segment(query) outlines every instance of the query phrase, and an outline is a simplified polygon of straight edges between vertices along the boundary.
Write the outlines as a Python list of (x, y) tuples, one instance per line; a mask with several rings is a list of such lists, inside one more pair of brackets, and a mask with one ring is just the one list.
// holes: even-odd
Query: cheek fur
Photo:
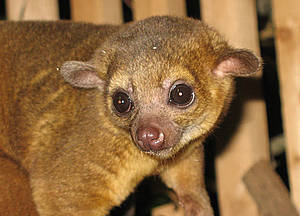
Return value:
[(175, 107), (170, 111), (174, 113), (172, 114), (173, 118), (173, 121), (179, 126), (184, 129), (185, 128), (190, 126), (194, 124), (197, 119), (200, 118), (205, 111), (207, 105), (202, 101), (206, 101), (208, 100), (204, 100), (203, 96), (195, 96), (195, 101), (190, 105), (192, 106), (181, 109)]

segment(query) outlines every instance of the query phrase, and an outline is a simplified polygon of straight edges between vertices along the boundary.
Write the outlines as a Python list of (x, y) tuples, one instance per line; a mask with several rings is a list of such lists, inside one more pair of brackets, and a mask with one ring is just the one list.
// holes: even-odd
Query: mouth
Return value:
[(140, 149), (141, 150), (145, 152), (158, 152), (162, 150), (167, 149), (166, 145), (164, 145), (165, 140), (165, 136), (164, 133), (160, 132), (157, 138), (153, 138), (148, 141), (143, 141), (136, 138), (137, 142), (137, 145)]
[(157, 148), (153, 146), (155, 145), (150, 145), (141, 141), (138, 141), (136, 134), (132, 134), (132, 138), (133, 142), (141, 152), (145, 153), (145, 154), (153, 156), (159, 159), (165, 159), (169, 158), (173, 155), (175, 154), (175, 150), (178, 144), (179, 140), (176, 139), (172, 142), (167, 142), (169, 141), (165, 139), (165, 135), (161, 135), (160, 133), (158, 140), (154, 142), (158, 142), (158, 143), (163, 140), (164, 140), (164, 142), (163, 147)]
[(148, 150), (146, 151), (139, 148), (139, 146), (137, 146), (142, 152), (146, 154), (154, 157), (160, 159), (167, 159), (171, 157), (174, 153), (173, 154), (173, 150), (175, 146), (174, 147), (170, 147), (157, 151), (152, 150)]

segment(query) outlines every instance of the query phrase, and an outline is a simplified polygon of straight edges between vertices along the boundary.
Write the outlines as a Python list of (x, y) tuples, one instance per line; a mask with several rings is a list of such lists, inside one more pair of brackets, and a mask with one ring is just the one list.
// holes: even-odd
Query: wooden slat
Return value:
[(134, 0), (133, 3), (133, 8), (134, 20), (140, 20), (150, 16), (161, 15), (165, 15), (182, 16), (180, 17), (186, 16), (186, 9), (185, 0)]
[(154, 216), (168, 216), (166, 215), (173, 216), (184, 216), (184, 209), (180, 206), (176, 206), (173, 204), (164, 204), (166, 205), (159, 206), (153, 209), (151, 215)]
[[(247, 170), (257, 161), (261, 159), (268, 159), (269, 153), (267, 123), (265, 109), (265, 104), (262, 98), (255, 98), (247, 99), (251, 95), (261, 96), (261, 88), (258, 75), (255, 79), (243, 80), (244, 83), (237, 93), (239, 99), (235, 107), (240, 107), (242, 112), (238, 126), (234, 133), (230, 138), (230, 142), (226, 148), (220, 153), (216, 159), (216, 172), (218, 188), (218, 197), (220, 204), (220, 211), (222, 216), (242, 215), (245, 216), (254, 216), (258, 215), (257, 207), (245, 187), (242, 181), (242, 177)], [(234, 46), (239, 47), (252, 49), (259, 54), (259, 47), (256, 14), (255, 0), (201, 0), (201, 9), (203, 19), (221, 32)], [(230, 113), (239, 113), (234, 110)]]
[(286, 139), (287, 147), (288, 168), (292, 197), (299, 212), (300, 212), (300, 45), (299, 41), (300, 37), (300, 0), (288, 0), (284, 1), (278, 0), (273, 0), (273, 17), (275, 25), (276, 39), (276, 50), (279, 70), (281, 101), (283, 114), (284, 130)]
[(37, 0), (6, 0), (6, 6), (7, 16), (9, 20), (55, 20), (59, 19), (59, 15), (58, 2), (57, 0), (49, 0), (45, 1)]
[(121, 24), (123, 21), (122, 8), (122, 4), (121, 0), (90, 0), (86, 1), (82, 0), (72, 0), (70, 1), (71, 5), (71, 14), (72, 20), (77, 21), (81, 21), (94, 23), (99, 24)]
[(262, 216), (299, 216), (295, 207), (292, 203), (290, 199), (289, 193), (281, 179), (278, 175), (274, 170), (269, 161), (262, 161), (257, 162), (254, 166), (252, 166), (248, 172), (244, 175), (243, 180), (245, 183), (248, 190), (256, 202), (260, 212)]

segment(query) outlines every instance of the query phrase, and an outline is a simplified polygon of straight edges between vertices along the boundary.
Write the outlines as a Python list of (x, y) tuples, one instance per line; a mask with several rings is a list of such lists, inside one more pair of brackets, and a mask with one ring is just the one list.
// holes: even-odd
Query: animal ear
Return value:
[(261, 69), (262, 63), (261, 59), (251, 52), (250, 51), (241, 49), (242, 50), (234, 50), (222, 56), (218, 59), (217, 64), (213, 71), (213, 73), (220, 77), (232, 76), (237, 77), (244, 77), (249, 76), (255, 73)]
[(77, 61), (67, 61), (61, 66), (60, 71), (66, 82), (70, 83), (73, 86), (83, 88), (102, 88), (104, 84), (104, 81), (100, 79), (97, 73), (97, 71), (95, 67), (85, 62)]

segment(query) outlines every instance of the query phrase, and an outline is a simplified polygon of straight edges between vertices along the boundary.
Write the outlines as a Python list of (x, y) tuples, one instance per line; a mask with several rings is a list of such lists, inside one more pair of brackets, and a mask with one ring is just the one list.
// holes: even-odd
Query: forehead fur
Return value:
[(137, 64), (135, 61), (128, 65), (122, 69), (122, 67), (118, 68), (112, 75), (110, 82), (109, 91), (120, 88), (125, 90), (130, 91), (148, 88), (148, 89), (155, 88), (159, 88), (166, 89), (170, 88), (173, 83), (178, 80), (181, 80), (193, 85), (195, 84), (196, 80), (193, 74), (186, 68), (178, 64), (174, 65), (170, 65), (166, 60), (149, 60), (148, 64), (143, 64), (140, 60)]
[(184, 19), (173, 17), (162, 16), (160, 17), (153, 17), (131, 24), (112, 39), (113, 45), (123, 52), (125, 52), (131, 56), (137, 56), (150, 51), (151, 49), (161, 54), (170, 55), (180, 54), (189, 50), (204, 48), (206, 52), (213, 52), (217, 54), (221, 52), (228, 47), (227, 43), (224, 40), (215, 30), (198, 20), (190, 19), (188, 18)]
[[(193, 74), (200, 71), (207, 71), (212, 69), (216, 63), (216, 61), (225, 50), (230, 48), (220, 35), (215, 31), (202, 22), (192, 19), (182, 19), (174, 17), (153, 17), (136, 23), (130, 24), (122, 31), (116, 35), (104, 45), (104, 49), (108, 49), (113, 50), (114, 62), (114, 66), (128, 70), (122, 73), (122, 76), (131, 75), (138, 72), (137, 68), (151, 68), (151, 75), (163, 76), (164, 74), (154, 73), (155, 70), (168, 70), (168, 65), (184, 68), (189, 70), (194, 76), (199, 74)], [(143, 74), (148, 77), (147, 70), (143, 70)], [(160, 68), (159, 62), (163, 67)]]

